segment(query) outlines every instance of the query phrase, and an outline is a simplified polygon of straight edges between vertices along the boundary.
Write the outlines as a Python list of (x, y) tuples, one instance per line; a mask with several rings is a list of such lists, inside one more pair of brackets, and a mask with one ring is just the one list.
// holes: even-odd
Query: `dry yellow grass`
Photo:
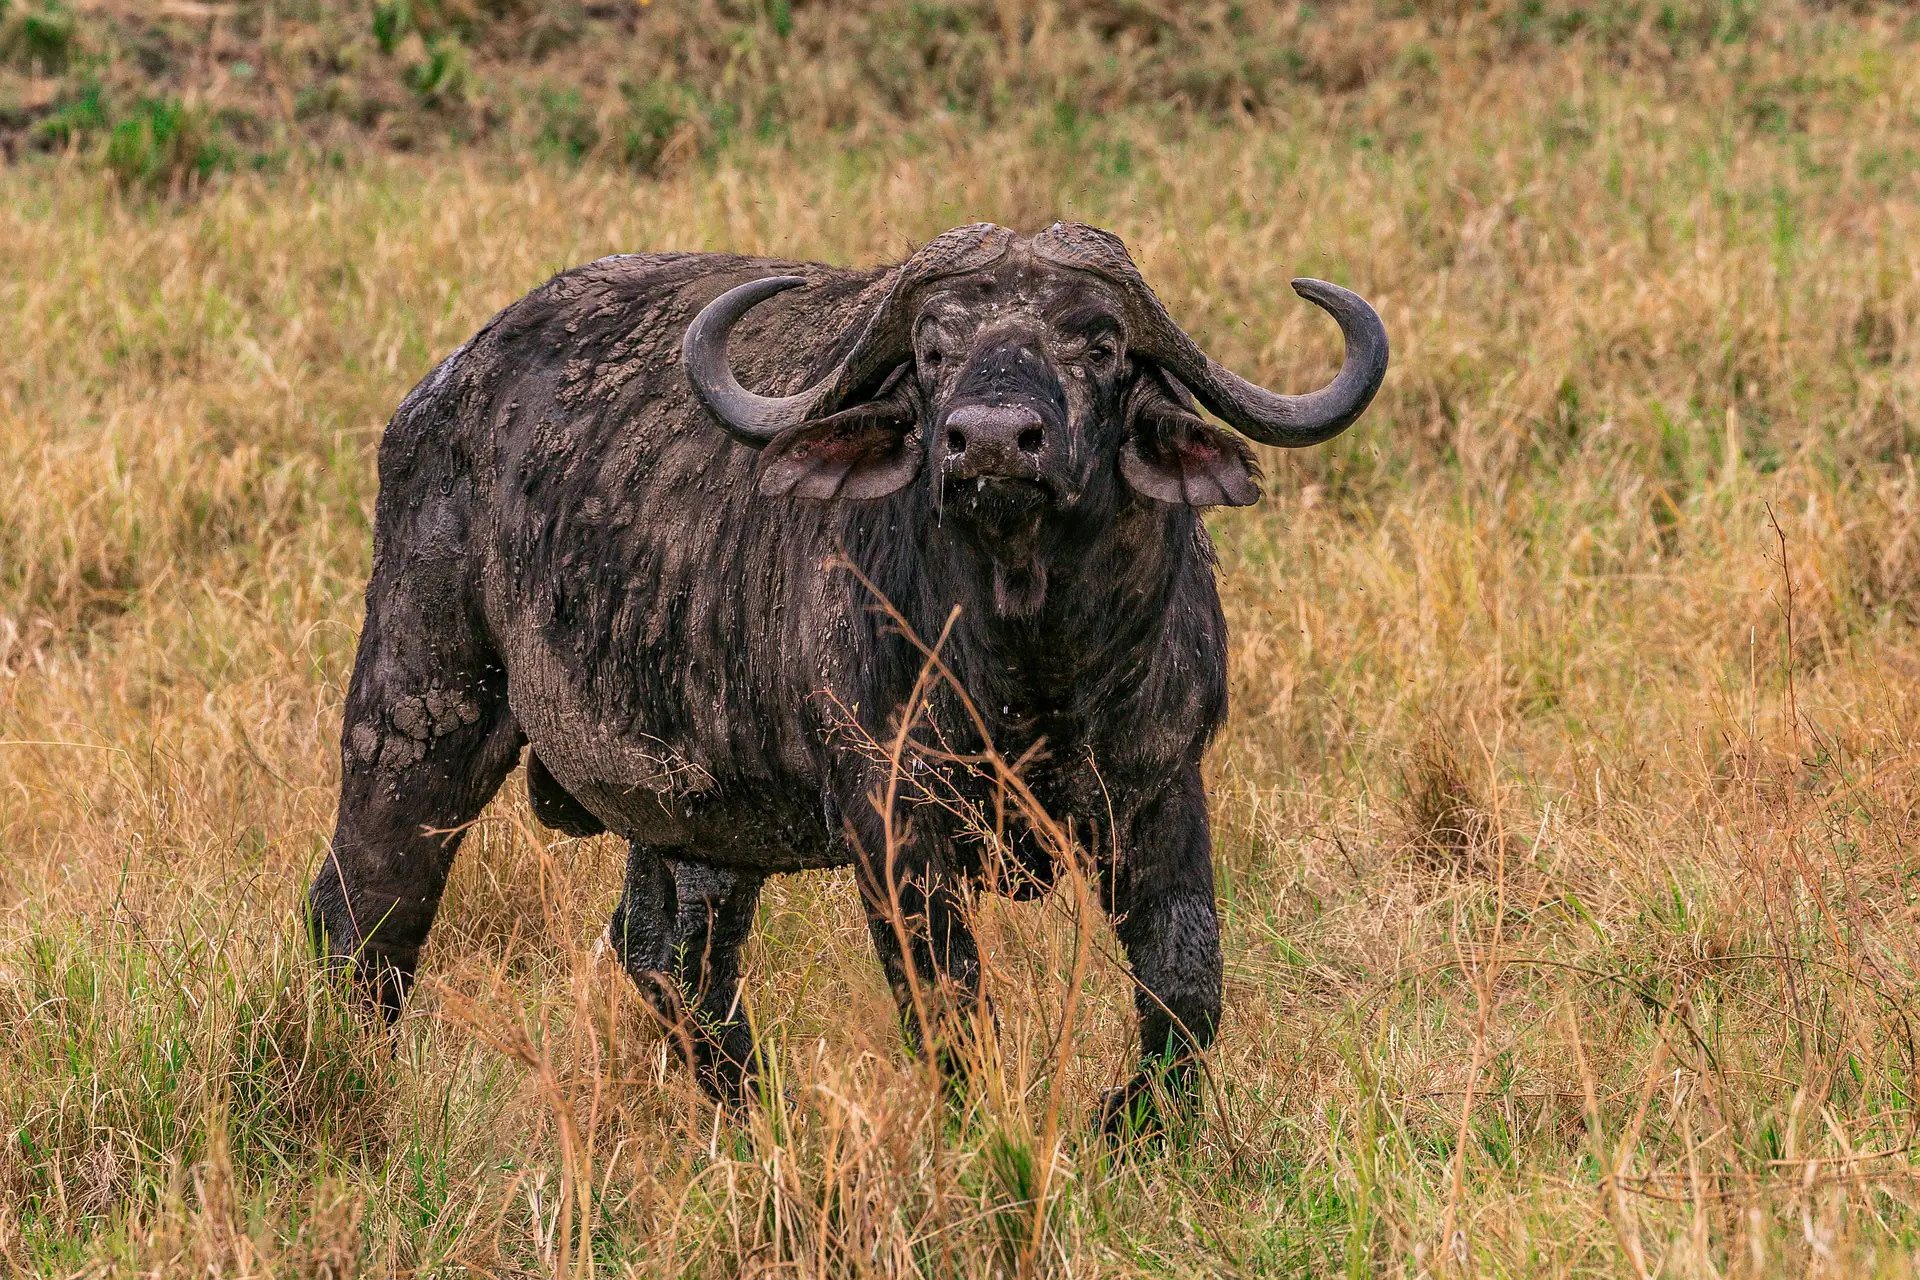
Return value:
[[(1911, 1275), (1917, 1251), (1914, 841), (1920, 834), (1920, 475), (1920, 48), (1887, 26), (1827, 18), (1667, 67), (1628, 70), (1586, 45), (1490, 66), (1448, 52), (1346, 98), (1291, 97), (1261, 123), (1023, 120), (991, 136), (936, 119), (890, 140), (738, 150), (648, 183), (606, 172), (391, 161), (221, 185), (188, 205), (131, 203), (73, 162), (0, 174), (0, 1259), (44, 1273), (1012, 1274)], [(637, 1014), (625, 978), (596, 946), (616, 894), (617, 848), (537, 832), (513, 783), (463, 851), (414, 1003), (389, 1039), (368, 1041), (311, 982), (293, 912), (331, 825), (339, 707), (359, 619), (378, 429), (409, 384), (496, 309), (561, 267), (618, 249), (723, 248), (870, 262), (971, 217), (1031, 227), (1063, 215), (1117, 230), (1175, 313), (1224, 361), (1276, 386), (1316, 384), (1337, 357), (1337, 335), (1283, 286), (1296, 273), (1348, 282), (1377, 302), (1396, 339), (1395, 371), (1367, 419), (1331, 447), (1267, 459), (1267, 501), (1214, 520), (1234, 641), (1234, 720), (1212, 763), (1229, 987), (1206, 1117), (1158, 1155), (1115, 1164), (1086, 1138), (1085, 1110), (1131, 1063), (1126, 989), (1102, 925), (1068, 1047), (1058, 1142), (1045, 1141), (1052, 1046), (1079, 935), (1073, 898), (980, 907), (1007, 1061), (950, 1106), (905, 1056), (844, 875), (781, 878), (765, 895), (747, 988), (786, 1095), (742, 1128), (716, 1122)]]

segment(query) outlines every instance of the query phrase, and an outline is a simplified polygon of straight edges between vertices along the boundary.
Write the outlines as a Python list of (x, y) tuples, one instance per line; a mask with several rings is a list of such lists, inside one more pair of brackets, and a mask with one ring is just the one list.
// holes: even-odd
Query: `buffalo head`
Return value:
[(1112, 492), (1115, 478), (1149, 499), (1195, 506), (1244, 505), (1257, 499), (1257, 469), (1247, 445), (1199, 418), (1194, 397), (1240, 433), (1264, 443), (1296, 448), (1329, 439), (1361, 415), (1380, 385), (1388, 361), (1388, 337), (1375, 311), (1357, 295), (1319, 280), (1295, 280), (1294, 289), (1335, 316), (1346, 340), (1344, 367), (1331, 385), (1306, 396), (1277, 395), (1245, 381), (1213, 361), (1172, 321), (1115, 236), (1084, 225), (1058, 224), (1028, 240), (990, 223), (945, 232), (902, 264), (844, 360), (810, 389), (787, 397), (758, 396), (741, 387), (726, 361), (727, 334), (744, 313), (768, 297), (807, 282), (795, 276), (768, 277), (739, 285), (707, 305), (688, 329), (683, 354), (692, 385), (709, 410), (736, 439), (765, 450), (758, 476), (763, 493), (821, 499), (870, 499), (893, 492), (927, 471), (933, 502), (990, 529), (1027, 525), (1050, 510), (1072, 510), (1091, 492)]

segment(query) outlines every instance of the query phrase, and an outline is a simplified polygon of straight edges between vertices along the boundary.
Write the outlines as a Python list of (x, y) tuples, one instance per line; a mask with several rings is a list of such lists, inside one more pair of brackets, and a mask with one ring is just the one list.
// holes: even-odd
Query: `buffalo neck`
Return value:
[(943, 521), (923, 508), (916, 512), (914, 552), (895, 564), (890, 595), (917, 632), (929, 641), (940, 634), (956, 604), (960, 610), (942, 648), (942, 657), (992, 725), (1033, 726), (1056, 735), (1138, 682), (1158, 651), (1176, 591), (1195, 574), (1211, 578), (1204, 533), (1194, 510), (1145, 501), (1121, 491), (1111, 503), (1091, 503), (1070, 513), (1048, 513), (1021, 537), (983, 539), (948, 515)]

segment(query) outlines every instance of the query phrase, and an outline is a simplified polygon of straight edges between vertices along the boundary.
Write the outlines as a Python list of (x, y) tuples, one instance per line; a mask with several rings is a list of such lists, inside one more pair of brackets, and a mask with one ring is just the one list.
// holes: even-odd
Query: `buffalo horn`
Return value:
[(1306, 395), (1278, 395), (1245, 380), (1208, 357), (1173, 320), (1141, 276), (1121, 242), (1108, 233), (1078, 224), (1057, 224), (1036, 238), (1036, 252), (1061, 264), (1093, 272), (1122, 287), (1135, 332), (1130, 340), (1135, 351), (1178, 377), (1208, 409), (1237, 430), (1260, 443), (1292, 448), (1313, 445), (1337, 435), (1361, 415), (1381, 385), (1389, 360), (1389, 340), (1379, 316), (1362, 297), (1331, 283), (1305, 278), (1292, 281), (1295, 291), (1331, 314), (1340, 325), (1346, 347), (1342, 370), (1328, 386)]
[(772, 398), (747, 391), (734, 375), (727, 358), (727, 342), (732, 328), (748, 310), (774, 295), (808, 283), (802, 276), (773, 276), (746, 282), (725, 292), (702, 309), (685, 333), (682, 355), (691, 385), (714, 416), (740, 441), (759, 448), (782, 431), (804, 421), (834, 380), (830, 376), (799, 394)]
[(748, 310), (781, 292), (809, 283), (802, 277), (786, 275), (761, 278), (734, 287), (707, 304), (688, 327), (683, 344), (683, 361), (691, 384), (699, 398), (735, 439), (759, 449), (785, 429), (834, 413), (847, 398), (911, 355), (911, 293), (933, 280), (990, 265), (1006, 253), (1014, 238), (1005, 228), (983, 223), (952, 229), (924, 245), (894, 272), (884, 295), (866, 316), (865, 327), (844, 360), (806, 390), (783, 397), (766, 397), (747, 391), (734, 376), (727, 357), (727, 340), (733, 327)]

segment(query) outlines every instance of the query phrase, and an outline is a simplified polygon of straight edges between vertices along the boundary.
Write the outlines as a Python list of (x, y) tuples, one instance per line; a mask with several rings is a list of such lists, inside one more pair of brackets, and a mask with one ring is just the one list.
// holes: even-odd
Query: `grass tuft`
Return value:
[[(1920, 394), (1920, 44), (1903, 14), (1754, 2), (1282, 8), (1143, 6), (679, 6), (660, 0), (629, 16), (645, 59), (584, 9), (416, 3), (383, 51), (371, 7), (275, 6), (277, 54), (251, 5), (220, 18), (229, 96), (193, 96), (171, 58), (215, 46), (211, 19), (186, 17), (134, 78), (115, 5), (78, 7), (67, 70), (9, 60), (2, 89), (51, 84), (4, 119), (58, 151), (0, 175), (0, 1259), (35, 1273), (1170, 1274), (1880, 1276), (1914, 1271), (1920, 793), (1920, 498), (1911, 458)], [(762, 1107), (731, 1125), (704, 1104), (600, 943), (623, 865), (615, 844), (537, 831), (515, 779), (468, 839), (406, 1015), (388, 1032), (360, 1027), (313, 975), (296, 913), (333, 816), (339, 709), (360, 619), (380, 426), (409, 386), (498, 309), (565, 266), (619, 250), (718, 249), (870, 263), (974, 217), (1034, 228), (1062, 216), (1118, 231), (1176, 317), (1224, 364), (1279, 389), (1317, 386), (1337, 362), (1338, 335), (1285, 287), (1296, 274), (1340, 280), (1376, 300), (1395, 338), (1394, 371), (1363, 423), (1323, 449), (1265, 455), (1265, 502), (1210, 516), (1232, 636), (1233, 717), (1210, 761), (1228, 1008), (1198, 1114), (1152, 1152), (1119, 1159), (1087, 1126), (1097, 1098), (1132, 1074), (1131, 992), (1115, 946), (1076, 881), (1035, 903), (983, 900), (976, 917), (1001, 1030), (948, 1094), (906, 1055), (848, 875), (782, 877), (765, 891), (744, 990), (773, 1067)], [(257, 172), (233, 138), (266, 86), (293, 111), (316, 149)], [(430, 105), (400, 77), (457, 39), (474, 78)], [(560, 74), (608, 47), (604, 83)], [(101, 166), (128, 119), (128, 178)]]

